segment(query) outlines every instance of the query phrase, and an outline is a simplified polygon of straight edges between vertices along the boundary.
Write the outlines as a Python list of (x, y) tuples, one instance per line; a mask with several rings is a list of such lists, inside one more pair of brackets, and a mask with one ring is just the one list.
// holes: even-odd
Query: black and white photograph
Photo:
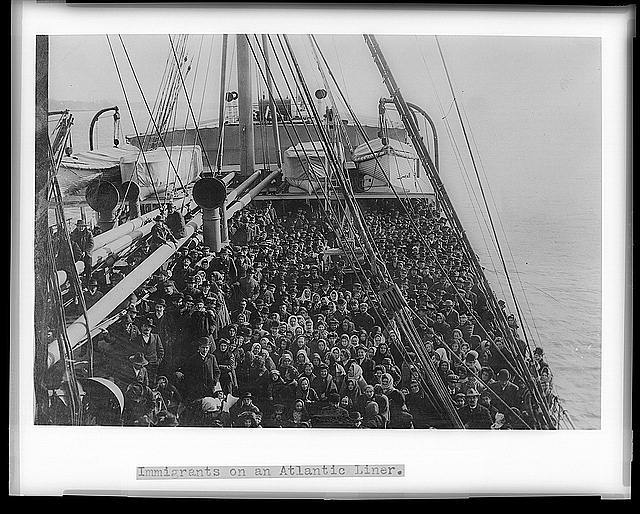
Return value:
[[(33, 275), (32, 318), (32, 339), (20, 337), (21, 359), (31, 354), (31, 426), (104, 433), (117, 440), (146, 436), (212, 440), (281, 432), (311, 445), (323, 432), (351, 440), (380, 432), (400, 441), (419, 432), (434, 442), (453, 430), (496, 451), (515, 434), (546, 432), (598, 434), (606, 424), (603, 392), (604, 194), (603, 38), (573, 36), (359, 31), (355, 19), (352, 33), (307, 30), (219, 31), (105, 31), (36, 33), (33, 42), (34, 89), (22, 91), (23, 101), (35, 103), (33, 140), (33, 265), (22, 255), (20, 272)], [(161, 458), (138, 462), (138, 466), (163, 464)]]

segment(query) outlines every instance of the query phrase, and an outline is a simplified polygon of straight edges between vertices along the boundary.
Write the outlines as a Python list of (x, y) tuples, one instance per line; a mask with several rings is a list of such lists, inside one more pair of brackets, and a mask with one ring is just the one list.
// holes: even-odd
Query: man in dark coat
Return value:
[(211, 346), (210, 340), (206, 337), (201, 337), (198, 341), (198, 351), (187, 359), (183, 365), (176, 374), (179, 379), (183, 380), (183, 387), (184, 395), (187, 401), (192, 401), (200, 398), (212, 396), (216, 386), (220, 378), (220, 370), (215, 356), (210, 352)]
[(156, 383), (157, 370), (163, 359), (165, 351), (160, 336), (151, 332), (154, 326), (153, 318), (148, 317), (143, 320), (141, 326), (141, 334), (132, 341), (133, 345), (138, 348), (149, 362), (147, 370), (149, 374), (149, 380), (152, 385)]
[(88, 283), (88, 287), (84, 294), (84, 297), (86, 308), (89, 309), (99, 301), (104, 295), (97, 287), (99, 285), (95, 279), (90, 279)]
[(185, 235), (185, 222), (184, 218), (180, 212), (175, 210), (173, 203), (167, 203), (167, 211), (166, 224), (169, 229), (173, 235), (177, 239), (182, 239)]
[(94, 247), (94, 241), (93, 236), (89, 230), (88, 230), (86, 221), (81, 219), (77, 223), (77, 227), (70, 234), (70, 239), (75, 262), (82, 261), (84, 264), (84, 278), (86, 283), (91, 275), (92, 263), (91, 254)]
[(479, 393), (474, 389), (469, 389), (466, 394), (467, 403), (457, 411), (465, 428), (470, 429), (490, 429), (492, 423), (491, 414), (487, 408), (478, 403)]
[(502, 401), (495, 402), (495, 406), (503, 413), (506, 408), (503, 403), (512, 408), (518, 406), (519, 392), (519, 387), (514, 384), (510, 381), (511, 376), (509, 371), (506, 369), (501, 369), (497, 376), (497, 382), (490, 385), (490, 389), (496, 393), (496, 394)]
[(353, 314), (352, 319), (357, 329), (363, 329), (370, 333), (372, 329), (375, 324), (375, 320), (368, 311), (368, 304), (365, 302), (361, 302), (359, 305), (359, 312)]
[(177, 240), (164, 222), (162, 216), (160, 214), (154, 218), (155, 224), (151, 229), (150, 238), (150, 251), (153, 252), (163, 245), (171, 242), (175, 244)]
[(444, 308), (445, 320), (449, 325), (452, 330), (458, 328), (460, 322), (458, 310), (454, 309), (454, 304), (452, 300), (448, 299), (444, 303)]
[(208, 337), (211, 343), (213, 340), (212, 334), (216, 331), (216, 320), (213, 314), (205, 309), (205, 303), (203, 299), (198, 299), (196, 303), (196, 308), (190, 316), (188, 323), (189, 328), (188, 333), (192, 340), (196, 340), (202, 337)]

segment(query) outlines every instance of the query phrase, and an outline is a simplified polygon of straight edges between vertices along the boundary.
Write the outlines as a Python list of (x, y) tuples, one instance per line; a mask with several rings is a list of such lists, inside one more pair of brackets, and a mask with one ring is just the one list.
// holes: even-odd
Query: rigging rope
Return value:
[[(183, 183), (176, 168), (173, 164), (170, 153), (166, 146), (161, 133), (152, 114), (142, 88), (123, 40), (121, 36), (119, 36), (123, 49), (134, 78), (146, 108), (152, 118), (152, 122), (157, 135), (164, 150), (168, 160), (179, 182), (182, 189), (186, 192), (186, 187)], [(148, 168), (149, 176), (160, 208), (162, 205), (151, 174), (150, 168)], [(179, 74), (180, 70), (178, 70)], [(146, 164), (146, 157), (145, 162)]]
[[(210, 163), (205, 148), (206, 148), (204, 144), (199, 130), (197, 121), (191, 105), (191, 101), (189, 97), (187, 92), (186, 87), (182, 74), (179, 69), (178, 71), (187, 102), (188, 107), (192, 117), (195, 127), (195, 132), (203, 150), (203, 154), (207, 162), (209, 168), (213, 173), (213, 168)], [(178, 62), (178, 59), (173, 41), (170, 34), (168, 36), (175, 60)]]
[[(334, 224), (334, 220), (337, 221), (337, 217), (331, 207), (330, 201), (323, 203), (319, 201), (322, 207), (327, 206), (330, 214), (328, 218), (329, 222), (341, 245), (356, 274), (358, 274), (358, 267), (362, 275), (372, 291), (373, 289), (362, 267), (359, 265), (357, 256), (355, 252), (355, 247), (348, 245), (341, 235), (341, 231), (337, 226), (339, 222)], [(425, 392), (429, 395), (432, 406), (437, 403), (436, 397), (432, 395), (431, 387), (429, 387), (429, 382), (423, 373), (420, 378), (423, 382)], [(305, 171), (304, 163), (297, 149), (294, 138), (291, 137), (285, 121), (283, 125), (291, 141), (294, 141), (294, 151)], [(311, 171), (320, 185), (322, 182), (317, 176), (311, 166), (307, 174)], [(304, 148), (301, 144), (301, 148), (308, 162), (309, 157)], [(405, 348), (400, 344), (400, 351), (408, 356)], [(276, 90), (281, 99), (283, 99), (276, 82), (275, 84)], [(328, 198), (327, 193), (322, 187), (321, 189), (326, 201)], [(313, 190), (316, 199), (320, 200), (315, 187)], [(250, 41), (248, 41), (255, 59), (256, 56)], [(291, 120), (288, 120), (296, 134), (295, 126)], [(290, 92), (291, 95), (292, 93), (285, 76), (285, 81)], [(424, 367), (422, 365), (420, 368), (424, 374)], [(366, 251), (363, 256), (368, 259)], [(408, 358), (408, 362), (412, 362), (412, 358)], [(337, 199), (339, 195), (334, 191)], [(281, 69), (284, 77), (284, 70)], [(257, 43), (257, 44), (260, 49), (259, 42)], [(324, 212), (328, 212), (326, 208)], [(383, 319), (381, 315), (379, 319)], [(385, 316), (389, 320), (385, 313), (384, 318)], [(272, 72), (268, 70), (270, 74)], [(377, 310), (374, 305), (374, 309)]]
[[(287, 35), (283, 37), (294, 65), (313, 116), (320, 130), (320, 135), (331, 163), (336, 169), (340, 186), (343, 190), (348, 204), (358, 228), (362, 241), (375, 262), (374, 273), (379, 275), (382, 280), (387, 283), (392, 283), (385, 265), (379, 258), (380, 253), (375, 246), (375, 241), (373, 241), (369, 232), (363, 223), (361, 210), (354, 198), (353, 193), (347, 185), (339, 171), (341, 167), (338, 163), (330, 145), (328, 145), (326, 135), (322, 130), (320, 119), (294, 53), (289, 42)], [(451, 421), (457, 426), (461, 426), (461, 422), (449, 395), (443, 391), (444, 386), (438, 375), (432, 377), (434, 386), (438, 392), (438, 396), (442, 404), (449, 413)], [(392, 301), (395, 291), (400, 302), (395, 309), (396, 315), (401, 317), (402, 309), (406, 302), (395, 285), (395, 289), (389, 289), (387, 299)], [(407, 331), (410, 341), (416, 337), (415, 327), (411, 324), (412, 329)]]
[[(136, 140), (140, 142), (139, 134), (133, 113), (119, 68), (109, 35), (106, 35), (116, 70), (126, 103), (132, 122), (136, 136)], [(141, 151), (149, 176), (157, 202), (160, 204), (159, 196), (152, 177), (145, 153)], [(135, 168), (137, 171), (137, 164)]]

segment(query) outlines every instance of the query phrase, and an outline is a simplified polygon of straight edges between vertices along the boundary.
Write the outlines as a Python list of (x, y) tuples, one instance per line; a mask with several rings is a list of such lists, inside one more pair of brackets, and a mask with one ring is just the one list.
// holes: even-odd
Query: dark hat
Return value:
[(253, 398), (252, 393), (248, 391), (246, 392), (242, 395), (242, 399), (249, 398)]
[(505, 369), (501, 369), (498, 374), (497, 376), (498, 380), (506, 380), (508, 381), (511, 377), (509, 370)]
[(161, 215), (158, 215), (154, 217), (154, 221), (162, 221), (162, 219), (163, 219)]
[(166, 302), (165, 299), (159, 299), (156, 303), (156, 305), (162, 306), (166, 306)]
[(544, 351), (542, 347), (537, 347), (533, 350), (533, 354), (536, 355), (544, 355)]
[(198, 347), (206, 345), (210, 346), (211, 344), (211, 342), (209, 338), (205, 336), (201, 337), (200, 337), (196, 340)]
[(86, 226), (88, 225), (86, 221), (83, 219), (79, 219), (76, 223), (77, 226)]
[(140, 351), (129, 357), (129, 361), (133, 364), (139, 365), (141, 366), (145, 366), (149, 363), (145, 357)]
[(98, 284), (98, 283), (96, 279), (91, 279), (90, 281), (89, 279), (88, 285), (91, 286), (95, 285), (96, 287)]
[(156, 326), (154, 324), (153, 318), (149, 317), (145, 317), (142, 321), (142, 325), (146, 325), (147, 326), (152, 327)]
[(446, 378), (448, 382), (454, 382), (458, 380), (459, 380), (459, 376), (453, 373), (449, 373)]

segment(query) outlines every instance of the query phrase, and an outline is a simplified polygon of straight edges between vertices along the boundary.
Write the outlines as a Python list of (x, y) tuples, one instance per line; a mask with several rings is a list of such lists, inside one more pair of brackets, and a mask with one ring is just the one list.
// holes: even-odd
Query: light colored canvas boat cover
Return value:
[(417, 154), (413, 147), (410, 145), (394, 139), (388, 139), (388, 144), (385, 146), (380, 138), (376, 138), (360, 145), (354, 149), (352, 156), (352, 160), (357, 163), (366, 160), (374, 159), (376, 157), (380, 157), (387, 154), (391, 154), (401, 158), (414, 159), (418, 159)]
[(61, 165), (69, 169), (92, 171), (98, 172), (119, 166), (120, 159), (127, 156), (135, 156), (139, 153), (139, 149), (133, 146), (127, 145), (123, 147), (115, 147), (76, 153), (71, 156), (63, 158)]
[(322, 143), (317, 142), (304, 142), (290, 147), (284, 151), (283, 168), (283, 177), (286, 182), (295, 188), (305, 191), (309, 194), (322, 187), (321, 182), (327, 177), (326, 156)]
[[(121, 182), (133, 181), (137, 184), (143, 197), (154, 189), (159, 192), (165, 191), (168, 185), (179, 187), (189, 184), (199, 177), (203, 170), (201, 146), (196, 145), (187, 145), (183, 146), (173, 146), (162, 148), (144, 152), (144, 157), (137, 152), (133, 155), (125, 155), (120, 158)], [(170, 164), (167, 153), (169, 153), (172, 165)], [(176, 179), (176, 169), (180, 180)]]

